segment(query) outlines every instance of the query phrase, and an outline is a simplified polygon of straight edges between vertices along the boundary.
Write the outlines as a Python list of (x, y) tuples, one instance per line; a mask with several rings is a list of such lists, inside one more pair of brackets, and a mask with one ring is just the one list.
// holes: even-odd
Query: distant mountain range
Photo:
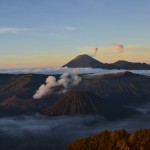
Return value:
[(139, 62), (137, 63), (129, 62), (122, 60), (120, 60), (114, 63), (109, 64), (100, 62), (97, 60), (85, 54), (84, 55), (80, 55), (75, 58), (66, 64), (62, 66), (64, 67), (67, 66), (65, 67), (76, 68), (81, 67), (85, 68), (86, 67), (95, 68), (112, 69), (118, 69), (135, 70), (148, 70), (150, 69), (150, 65), (145, 63), (139, 63)]
[[(129, 72), (123, 72), (119, 73), (100, 75), (80, 75), (82, 80), (78, 85), (71, 87), (68, 92), (64, 94), (56, 93), (45, 97), (41, 99), (33, 99), (33, 96), (40, 85), (44, 83), (48, 75), (40, 75), (34, 74), (20, 75), (0, 74), (0, 115), (5, 115), (32, 114), (39, 113), (50, 116), (68, 116), (93, 114), (97, 114), (101, 115), (110, 120), (117, 119), (129, 116), (133, 114), (138, 113), (133, 109), (129, 109), (129, 107), (147, 103), (149, 102), (150, 92), (150, 77), (131, 73)], [(56, 78), (59, 78), (59, 75), (55, 75)]]

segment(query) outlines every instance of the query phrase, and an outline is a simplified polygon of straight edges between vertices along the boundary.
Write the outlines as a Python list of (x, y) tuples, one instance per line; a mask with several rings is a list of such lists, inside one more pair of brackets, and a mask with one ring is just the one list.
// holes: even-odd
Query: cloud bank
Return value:
[[(73, 68), (64, 67), (60, 67), (58, 68), (38, 68), (22, 69), (10, 69), (6, 70), (2, 69), (0, 70), (0, 74), (16, 74), (14, 75), (21, 74), (36, 74), (53, 75), (57, 74), (61, 75), (65, 73), (66, 72), (70, 73), (75, 69)], [(103, 74), (114, 73), (126, 71), (131, 71), (129, 72), (145, 75), (150, 76), (150, 70), (120, 70), (114, 69), (110, 70), (108, 69), (92, 68), (77, 68), (78, 72), (78, 74)]]
[(25, 150), (30, 149), (43, 150), (52, 149), (59, 150), (63, 149), (70, 143), (76, 139), (93, 135), (103, 130), (113, 130), (121, 128), (126, 128), (130, 133), (137, 129), (144, 128), (150, 128), (150, 104), (147, 104), (137, 109), (143, 114), (134, 116), (130, 117), (132, 118), (127, 118), (122, 120), (110, 121), (107, 120), (101, 116), (85, 116), (63, 117), (47, 117), (38, 115), (32, 116), (22, 116), (14, 117), (0, 118), (0, 145), (1, 149), (8, 150), (12, 150), (15, 145), (15, 150)]

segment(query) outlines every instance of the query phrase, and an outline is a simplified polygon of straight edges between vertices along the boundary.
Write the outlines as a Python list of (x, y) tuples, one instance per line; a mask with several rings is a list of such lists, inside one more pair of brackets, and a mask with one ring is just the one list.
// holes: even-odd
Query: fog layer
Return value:
[(89, 116), (67, 117), (60, 117), (52, 118), (38, 115), (32, 116), (22, 116), (7, 118), (0, 118), (0, 149), (3, 150), (26, 150), (30, 149), (43, 150), (60, 150), (65, 148), (69, 143), (78, 138), (87, 136), (98, 133), (103, 130), (108, 129), (114, 130), (120, 128), (126, 128), (130, 132), (140, 128), (146, 128), (150, 127), (150, 103), (137, 109), (141, 112), (141, 115), (135, 116), (122, 120), (113, 121), (113, 122), (107, 120), (100, 116)]
[[(74, 69), (75, 68), (61, 67), (59, 68), (39, 68), (23, 69), (15, 69), (9, 70), (11, 69), (7, 70), (0, 70), (0, 73), (17, 74), (26, 74), (30, 73), (37, 74), (42, 74), (51, 75), (58, 74), (62, 74), (66, 72), (71, 73)], [(92, 73), (96, 74), (100, 74), (115, 73), (124, 71), (126, 70), (119, 70), (115, 69), (111, 70), (107, 69), (89, 68), (78, 68), (78, 74)], [(150, 76), (150, 70), (129, 70), (129, 71), (134, 73), (141, 74), (145, 75)]]

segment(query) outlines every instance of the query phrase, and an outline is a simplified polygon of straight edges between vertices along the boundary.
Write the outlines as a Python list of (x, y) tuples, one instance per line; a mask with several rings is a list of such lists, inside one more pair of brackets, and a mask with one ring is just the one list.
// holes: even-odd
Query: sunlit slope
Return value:
[(150, 149), (150, 145), (149, 140), (150, 142), (150, 129), (144, 129), (138, 130), (130, 134), (124, 129), (118, 129), (120, 130), (112, 131), (107, 131), (107, 130), (90, 137), (79, 139), (75, 141), (66, 148), (65, 150), (140, 150), (138, 149), (148, 150)]

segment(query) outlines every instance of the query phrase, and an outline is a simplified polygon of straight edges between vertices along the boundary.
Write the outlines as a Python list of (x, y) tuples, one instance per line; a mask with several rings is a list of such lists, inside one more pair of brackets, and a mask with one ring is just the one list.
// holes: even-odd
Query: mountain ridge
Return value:
[(78, 67), (88, 68), (88, 67), (92, 68), (96, 68), (111, 69), (119, 69), (136, 70), (150, 70), (150, 65), (145, 63), (135, 62), (130, 62), (123, 60), (119, 60), (113, 63), (103, 63), (90, 56), (86, 54), (82, 54), (84, 55), (79, 55), (61, 67), (80, 68)]

